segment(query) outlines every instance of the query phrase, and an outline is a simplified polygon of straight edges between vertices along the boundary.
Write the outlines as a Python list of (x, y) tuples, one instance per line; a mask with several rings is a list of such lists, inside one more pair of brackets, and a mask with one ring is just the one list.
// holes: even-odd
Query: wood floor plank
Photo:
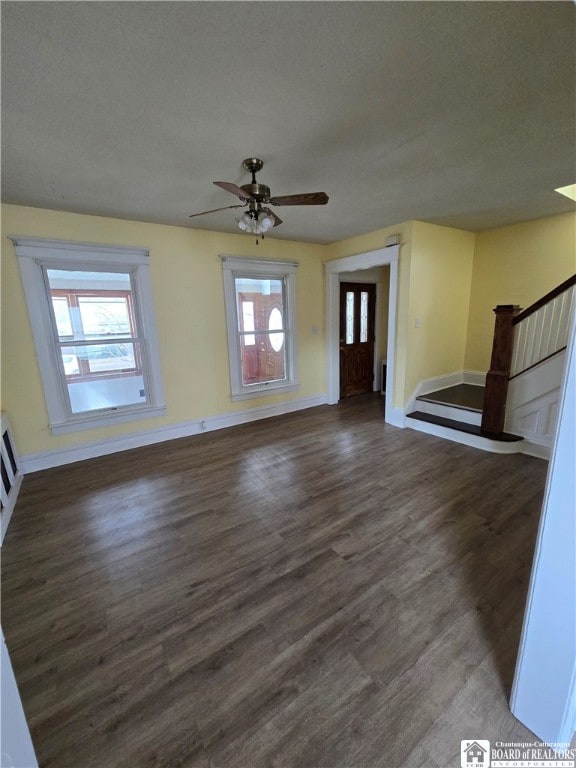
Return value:
[(26, 476), (3, 548), (3, 626), (41, 768), (168, 768), (418, 768), (458, 764), (460, 738), (530, 741), (530, 734), (512, 716), (507, 707), (547, 467), (544, 461), (521, 455), (493, 455), (410, 430), (399, 430), (383, 423), (381, 397), (369, 395), (239, 427), (139, 449)]

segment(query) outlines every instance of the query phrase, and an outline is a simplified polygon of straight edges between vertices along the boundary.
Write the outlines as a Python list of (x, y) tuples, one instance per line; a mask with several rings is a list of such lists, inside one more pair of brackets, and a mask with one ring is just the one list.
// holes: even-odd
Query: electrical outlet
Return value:
[(415, 326), (416, 328), (420, 328), (421, 326), (421, 319), (420, 317), (416, 317), (415, 320)]
[(207, 427), (206, 421), (204, 420), (202, 420), (200, 424), (201, 431), (206, 431)]

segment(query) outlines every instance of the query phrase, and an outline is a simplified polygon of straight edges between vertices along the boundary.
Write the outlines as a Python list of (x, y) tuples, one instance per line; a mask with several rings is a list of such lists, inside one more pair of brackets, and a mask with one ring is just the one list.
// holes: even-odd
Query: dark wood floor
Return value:
[(41, 768), (192, 766), (204, 768), (388, 768), (460, 765), (460, 739), (533, 740), (533, 736), (509, 714), (507, 699), (512, 679), (547, 463), (524, 455), (498, 456), (383, 423), (381, 398), (369, 395), (279, 418), (119, 454), (27, 476), (3, 548), (3, 625)]

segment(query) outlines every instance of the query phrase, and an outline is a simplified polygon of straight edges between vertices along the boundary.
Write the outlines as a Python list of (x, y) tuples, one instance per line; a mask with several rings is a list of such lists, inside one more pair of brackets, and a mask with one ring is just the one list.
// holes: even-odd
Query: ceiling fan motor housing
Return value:
[(241, 185), (241, 189), (246, 192), (248, 196), (253, 198), (257, 201), (267, 203), (270, 199), (270, 188), (264, 184), (256, 183), (247, 184)]
[(243, 161), (242, 165), (245, 170), (252, 174), (252, 178), (251, 183), (242, 185), (241, 188), (244, 191), (257, 202), (262, 203), (268, 203), (270, 199), (270, 190), (268, 186), (256, 182), (255, 174), (262, 169), (264, 163), (261, 159), (255, 158), (248, 158)]

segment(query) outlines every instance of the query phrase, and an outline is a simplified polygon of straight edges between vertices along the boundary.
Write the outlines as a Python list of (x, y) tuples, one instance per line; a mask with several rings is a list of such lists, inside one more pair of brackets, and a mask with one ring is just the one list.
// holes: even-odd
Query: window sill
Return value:
[(278, 386), (263, 386), (257, 389), (237, 393), (233, 393), (231, 398), (233, 402), (269, 396), (280, 394), (287, 392), (296, 391), (299, 387), (299, 383), (289, 383)]
[(144, 408), (140, 407), (107, 412), (105, 411), (90, 415), (81, 415), (77, 417), (73, 417), (66, 421), (57, 423), (49, 424), (52, 434), (57, 435), (81, 431), (88, 429), (108, 426), (114, 424), (123, 423), (166, 415), (166, 405), (159, 406), (149, 406)]

